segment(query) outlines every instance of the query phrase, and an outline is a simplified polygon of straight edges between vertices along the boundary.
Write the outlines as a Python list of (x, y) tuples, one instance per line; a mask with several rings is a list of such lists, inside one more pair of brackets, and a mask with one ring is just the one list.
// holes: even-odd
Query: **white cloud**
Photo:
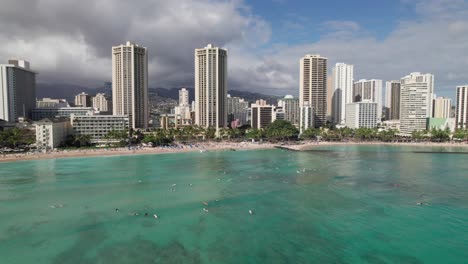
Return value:
[[(355, 64), (356, 79), (365, 78), (397, 79), (413, 71), (429, 72), (435, 74), (437, 95), (454, 96), (454, 86), (468, 82), (468, 3), (463, 0), (402, 0), (402, 4), (414, 10), (412, 19), (399, 21), (396, 27), (384, 38), (375, 36), (355, 21), (345, 21), (329, 20), (315, 26), (308, 21), (302, 31), (307, 32), (307, 28), (318, 29), (321, 34), (318, 41), (304, 44), (270, 43), (271, 31), (269, 23), (254, 13), (244, 1), (188, 0), (163, 1), (145, 0), (138, 1), (86, 0), (77, 1), (67, 0), (0, 0), (1, 43), (0, 58), (2, 62), (12, 57), (24, 58), (31, 61), (33, 67), (40, 72), (39, 81), (97, 85), (111, 78), (110, 47), (131, 40), (148, 47), (150, 58), (150, 83), (152, 87), (170, 87), (193, 86), (193, 49), (212, 43), (229, 49), (229, 86), (233, 89), (255, 90), (298, 94), (299, 59), (306, 54), (317, 53), (329, 58), (329, 69), (336, 61)], [(297, 25), (283, 21), (283, 27), (297, 33)], [(28, 6), (28, 16), (24, 12), (24, 6)]]

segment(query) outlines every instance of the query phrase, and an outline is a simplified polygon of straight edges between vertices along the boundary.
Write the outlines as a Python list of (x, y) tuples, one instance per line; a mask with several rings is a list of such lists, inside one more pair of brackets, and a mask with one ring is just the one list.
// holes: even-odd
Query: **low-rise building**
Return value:
[(46, 118), (50, 119), (61, 118), (70, 118), (71, 114), (78, 115), (93, 115), (97, 112), (91, 107), (60, 107), (58, 108), (37, 108), (32, 110), (32, 120), (34, 121), (38, 121)]
[(66, 99), (58, 99), (46, 98), (36, 99), (36, 108), (54, 108), (67, 107), (71, 107)]
[(275, 115), (274, 110), (274, 106), (270, 105), (267, 104), (265, 100), (257, 100), (255, 104), (252, 104), (251, 109), (251, 128), (255, 129), (259, 129), (264, 128), (274, 121)]
[(48, 119), (44, 119), (35, 123), (36, 133), (36, 145), (38, 149), (54, 149), (64, 143), (68, 135), (72, 134), (73, 131), (71, 125), (70, 121), (65, 119), (52, 120)]
[(427, 130), (437, 129), (444, 130), (448, 128), (452, 133), (455, 131), (456, 127), (456, 119), (454, 118), (428, 118), (427, 121)]
[(119, 116), (115, 115), (76, 115), (72, 114), (70, 117), (74, 132), (75, 135), (89, 135), (91, 138), (91, 143), (106, 143), (110, 141), (106, 137), (110, 131), (127, 131), (129, 128), (129, 120), (128, 116), (124, 115)]

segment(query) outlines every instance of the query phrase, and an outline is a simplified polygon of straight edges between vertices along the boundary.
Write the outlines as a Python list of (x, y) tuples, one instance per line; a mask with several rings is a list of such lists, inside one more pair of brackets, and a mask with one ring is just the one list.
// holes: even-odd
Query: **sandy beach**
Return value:
[(139, 147), (130, 149), (126, 148), (113, 148), (91, 149), (58, 150), (45, 153), (28, 153), (8, 154), (0, 156), (0, 162), (7, 162), (29, 160), (37, 160), (63, 158), (87, 157), (100, 156), (112, 156), (133, 155), (154, 154), (177, 153), (191, 152), (208, 151), (239, 150), (268, 149), (274, 148), (276, 145), (271, 143), (229, 142), (206, 142), (202, 143), (198, 143), (189, 145), (177, 145), (173, 147)]
[(29, 160), (37, 160), (63, 158), (90, 157), (97, 156), (112, 156), (135, 155), (154, 154), (177, 153), (191, 152), (208, 151), (239, 150), (271, 149), (277, 147), (298, 151), (302, 151), (310, 149), (320, 146), (347, 145), (387, 145), (400, 146), (453, 147), (468, 147), (468, 143), (446, 143), (424, 142), (411, 143), (379, 142), (329, 142), (306, 141), (301, 144), (282, 145), (270, 143), (259, 143), (243, 142), (239, 143), (233, 142), (207, 142), (188, 145), (177, 145), (173, 147), (140, 147), (131, 149), (125, 148), (82, 149), (66, 150), (57, 150), (45, 153), (31, 153), (9, 154), (0, 156), (0, 162), (7, 162)]

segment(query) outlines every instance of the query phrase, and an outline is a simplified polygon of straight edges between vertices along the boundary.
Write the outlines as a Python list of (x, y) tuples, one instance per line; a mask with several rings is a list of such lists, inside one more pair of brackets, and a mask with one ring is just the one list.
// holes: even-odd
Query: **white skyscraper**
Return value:
[(315, 116), (314, 112), (314, 108), (310, 106), (308, 102), (305, 102), (303, 106), (300, 109), (300, 127), (299, 129), (301, 134), (306, 130), (309, 128), (313, 128), (314, 126), (314, 120)]
[(434, 76), (431, 74), (422, 74), (417, 71), (406, 76), (401, 79), (400, 100), (400, 130), (401, 134), (409, 136), (412, 132), (416, 130), (418, 131), (426, 129), (427, 118), (432, 117), (432, 105), (434, 86)]
[(450, 98), (442, 97), (437, 97), (433, 102), (433, 117), (436, 118), (450, 118), (451, 106), (452, 108), (451, 100)]
[(22, 60), (9, 60), (7, 64), (0, 64), (0, 119), (10, 122), (18, 121), (19, 117), (31, 118), (32, 110), (36, 105), (36, 73), (30, 69), (29, 62)]
[(181, 88), (183, 89), (179, 90), (179, 106), (189, 106), (189, 91), (185, 88)]
[(135, 129), (146, 129), (148, 126), (148, 117), (149, 113), (148, 106), (148, 60), (147, 49), (130, 42), (128, 42), (124, 45), (116, 46), (112, 47), (112, 80), (113, 114), (118, 116), (125, 115), (129, 115), (129, 127)]
[(463, 129), (467, 129), (468, 127), (468, 85), (464, 85), (462, 86), (457, 86), (456, 101), (457, 102), (455, 115), (456, 117), (456, 128)]
[(377, 113), (378, 121), (380, 122), (382, 114), (382, 80), (372, 79), (370, 80), (362, 79), (354, 83), (353, 88), (353, 102), (368, 101), (377, 103)]
[(202, 127), (212, 127), (217, 129), (227, 127), (227, 50), (216, 47), (209, 43), (205, 48), (195, 49), (195, 123)]
[(346, 114), (346, 104), (353, 102), (353, 83), (354, 77), (353, 73), (354, 69), (353, 65), (349, 65), (344, 63), (337, 63), (333, 70), (334, 89), (333, 100), (333, 106), (332, 110), (333, 116), (333, 122), (337, 124), (345, 124)]
[(314, 119), (313, 117), (315, 127), (322, 127), (326, 125), (327, 101), (327, 58), (316, 55), (307, 55), (300, 60), (300, 107), (303, 107), (307, 102), (309, 107), (313, 107)]

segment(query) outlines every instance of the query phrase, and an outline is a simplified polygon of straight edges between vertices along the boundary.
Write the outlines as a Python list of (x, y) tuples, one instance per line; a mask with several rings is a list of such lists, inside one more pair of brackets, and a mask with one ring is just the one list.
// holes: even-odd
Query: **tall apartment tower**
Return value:
[(353, 102), (353, 86), (354, 76), (353, 74), (354, 70), (354, 66), (343, 63), (337, 63), (333, 70), (334, 87), (333, 100), (333, 106), (332, 110), (333, 114), (333, 123), (345, 125), (346, 121), (346, 105)]
[(181, 88), (183, 89), (179, 90), (179, 106), (189, 106), (189, 91), (185, 88)]
[(456, 101), (456, 112), (455, 116), (456, 120), (456, 128), (461, 129), (468, 129), (468, 85), (465, 85), (461, 86), (457, 86)]
[(314, 127), (322, 127), (326, 125), (327, 99), (327, 58), (316, 55), (307, 55), (300, 60), (300, 106), (303, 107), (305, 103), (309, 103), (308, 107), (313, 108), (314, 116)]
[(149, 113), (148, 106), (148, 61), (147, 48), (143, 47), (131, 42), (127, 42), (126, 44), (112, 47), (112, 87), (113, 109), (113, 114), (118, 116), (129, 115), (129, 127), (135, 129), (146, 129), (148, 126), (148, 117)]
[(216, 47), (209, 43), (205, 48), (195, 49), (195, 123), (200, 126), (205, 128), (212, 127), (217, 129), (227, 127), (227, 50)]
[(29, 62), (22, 60), (9, 60), (7, 64), (0, 64), (0, 119), (10, 122), (18, 121), (18, 117), (32, 118), (32, 110), (36, 105), (36, 73), (30, 69)]
[(437, 98), (433, 100), (433, 113), (432, 117), (437, 118), (450, 118), (451, 106), (452, 108), (451, 100), (450, 98), (442, 97), (437, 97)]
[(386, 84), (386, 100), (385, 98), (386, 103), (386, 107), (390, 108), (390, 114), (389, 116), (390, 120), (399, 120), (400, 118), (400, 81), (394, 80), (392, 81), (387, 81)]
[(370, 80), (362, 79), (354, 83), (353, 88), (353, 102), (369, 101), (377, 103), (377, 114), (378, 122), (380, 122), (382, 114), (382, 80), (372, 79)]
[(431, 74), (422, 74), (417, 71), (406, 76), (401, 79), (400, 102), (400, 130), (401, 134), (409, 136), (414, 131), (426, 130), (427, 117), (428, 118), (432, 116), (432, 106), (434, 86), (434, 76)]

